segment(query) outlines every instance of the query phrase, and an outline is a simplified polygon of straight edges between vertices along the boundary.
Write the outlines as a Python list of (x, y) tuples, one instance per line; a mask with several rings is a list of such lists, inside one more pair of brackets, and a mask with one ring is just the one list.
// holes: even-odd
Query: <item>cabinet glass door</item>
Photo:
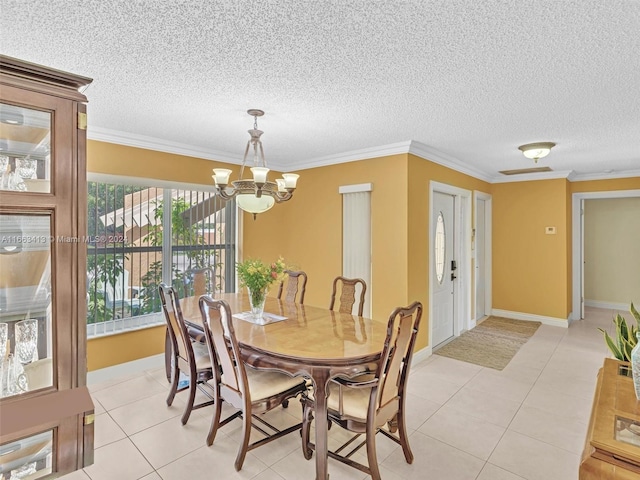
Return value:
[(50, 193), (50, 187), (51, 113), (22, 107), (5, 103), (0, 103), (0, 190), (31, 192)]
[(46, 214), (31, 215), (17, 214), (0, 214), (0, 315), (0, 397), (12, 396), (52, 386), (53, 382), (51, 279), (51, 216)]

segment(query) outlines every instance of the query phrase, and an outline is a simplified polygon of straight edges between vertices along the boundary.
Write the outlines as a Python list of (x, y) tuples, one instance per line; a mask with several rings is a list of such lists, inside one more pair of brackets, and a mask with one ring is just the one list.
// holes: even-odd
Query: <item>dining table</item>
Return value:
[[(234, 328), (243, 361), (252, 368), (284, 372), (292, 376), (302, 376), (312, 381), (315, 403), (315, 454), (316, 480), (328, 480), (328, 432), (327, 401), (329, 380), (338, 376), (350, 378), (368, 372), (374, 372), (380, 358), (387, 331), (387, 320), (377, 320), (309, 305), (286, 302), (269, 296), (265, 303), (263, 322), (248, 321), (250, 306), (248, 295), (241, 293), (212, 294), (212, 298), (225, 300), (230, 306)], [(203, 329), (203, 322), (198, 303), (199, 297), (194, 296), (181, 299), (180, 303), (185, 321), (190, 328)]]

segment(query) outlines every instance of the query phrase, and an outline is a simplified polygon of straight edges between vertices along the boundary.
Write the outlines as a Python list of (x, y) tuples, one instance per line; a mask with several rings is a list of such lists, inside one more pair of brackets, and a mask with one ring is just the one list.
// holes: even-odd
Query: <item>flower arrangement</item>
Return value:
[(263, 301), (268, 287), (275, 282), (283, 279), (286, 266), (281, 256), (274, 262), (269, 265), (258, 259), (250, 259), (236, 263), (236, 269), (241, 287), (248, 287), (252, 305), (256, 305)]

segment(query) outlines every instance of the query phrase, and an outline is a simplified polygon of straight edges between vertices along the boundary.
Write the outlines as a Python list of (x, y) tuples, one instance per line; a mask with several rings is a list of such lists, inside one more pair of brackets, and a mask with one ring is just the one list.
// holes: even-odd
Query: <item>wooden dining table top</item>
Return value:
[[(234, 317), (233, 321), (236, 337), (239, 344), (249, 346), (254, 349), (298, 360), (306, 360), (313, 364), (318, 361), (329, 362), (333, 359), (338, 360), (342, 363), (349, 359), (360, 361), (365, 358), (372, 358), (380, 354), (386, 335), (387, 321), (381, 321), (333, 311), (323, 308), (284, 302), (273, 297), (268, 297), (265, 304), (265, 312), (287, 318), (281, 321), (260, 325)], [(202, 318), (198, 303), (199, 297), (187, 297), (180, 300), (183, 316), (186, 322), (197, 328), (202, 328)], [(214, 299), (223, 299), (229, 304), (232, 314), (250, 311), (249, 297), (245, 293), (216, 294)]]

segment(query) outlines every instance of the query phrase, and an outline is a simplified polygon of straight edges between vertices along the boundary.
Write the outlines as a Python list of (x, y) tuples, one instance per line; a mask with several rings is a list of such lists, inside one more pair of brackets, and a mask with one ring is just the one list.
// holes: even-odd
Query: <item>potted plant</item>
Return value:
[(262, 260), (256, 259), (250, 259), (237, 263), (236, 268), (241, 288), (246, 286), (248, 290), (252, 316), (255, 321), (261, 321), (267, 293), (270, 286), (275, 282), (283, 278), (284, 272), (287, 268), (281, 256), (278, 260), (270, 264), (265, 264)]
[(633, 349), (638, 343), (637, 335), (640, 324), (640, 314), (635, 308), (632, 301), (630, 311), (635, 319), (635, 325), (627, 325), (627, 319), (618, 313), (613, 320), (616, 327), (615, 339), (611, 337), (605, 329), (599, 328), (604, 336), (605, 342), (615, 358), (622, 361), (631, 362), (631, 354)]
[(626, 319), (618, 313), (613, 321), (616, 326), (616, 331), (615, 340), (609, 335), (607, 331), (601, 328), (599, 329), (603, 334), (608, 347), (616, 359), (630, 363), (634, 384), (636, 398), (640, 400), (640, 346), (639, 339), (640, 314), (631, 301), (630, 311), (635, 319), (635, 324), (627, 325)]

